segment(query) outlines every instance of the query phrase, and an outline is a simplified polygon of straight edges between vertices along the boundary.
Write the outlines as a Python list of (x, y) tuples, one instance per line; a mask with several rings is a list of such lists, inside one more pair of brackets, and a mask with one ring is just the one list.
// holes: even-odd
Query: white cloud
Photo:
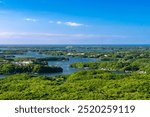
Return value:
[(37, 22), (38, 20), (39, 19), (28, 18), (23, 19), (26, 21), (33, 22)]
[(14, 32), (0, 32), (0, 39), (7, 38), (49, 38), (53, 37), (64, 38), (85, 38), (92, 37), (95, 35), (91, 35), (77, 34), (58, 34), (44, 33), (35, 33), (21, 32), (22, 33)]
[(66, 38), (71, 39), (69, 38), (76, 39), (84, 39), (88, 38), (90, 39), (94, 38), (103, 39), (107, 39), (109, 38), (116, 39), (120, 38), (119, 39), (129, 38), (129, 36), (123, 35), (104, 35), (88, 34), (59, 34), (43, 33), (35, 33), (21, 32), (22, 33), (16, 32), (0, 32), (0, 39), (7, 39), (5, 38), (12, 39), (28, 39), (26, 38), (35, 39), (39, 39), (44, 38), (44, 39), (59, 38)]
[(79, 23), (73, 22), (65, 22), (65, 25), (70, 26), (76, 27), (81, 26), (82, 26), (84, 25)]
[(55, 22), (58, 24), (62, 24), (62, 22), (60, 21)]
[[(76, 27), (83, 26), (84, 24), (73, 22), (67, 22), (57, 21), (56, 24), (62, 24), (68, 26)], [(85, 26), (86, 26), (87, 25), (85, 25)]]

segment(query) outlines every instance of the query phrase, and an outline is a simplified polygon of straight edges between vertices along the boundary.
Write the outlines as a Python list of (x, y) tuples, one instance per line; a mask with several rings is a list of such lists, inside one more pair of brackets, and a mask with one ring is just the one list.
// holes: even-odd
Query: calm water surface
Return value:
[[(80, 70), (82, 69), (73, 68), (69, 67), (69, 65), (75, 62), (93, 62), (97, 60), (94, 58), (88, 58), (74, 57), (69, 57), (69, 61), (48, 61), (48, 65), (51, 66), (59, 66), (63, 68), (63, 72), (61, 73), (55, 73), (47, 74), (43, 74), (41, 75), (48, 76), (52, 76), (63, 75), (70, 74), (76, 71)], [(31, 57), (35, 58), (50, 57), (49, 55), (40, 54), (36, 52), (28, 52), (23, 55), (15, 55), (16, 58), (26, 58)], [(6, 76), (4, 75), (0, 75), (0, 78), (4, 78)]]
[[(57, 73), (57, 75), (61, 75), (64, 74), (62, 75), (66, 74), (70, 74), (76, 71), (81, 70), (81, 69), (74, 68), (70, 68), (69, 65), (75, 62), (94, 62), (97, 60), (94, 58), (87, 58), (73, 57), (69, 57), (69, 61), (49, 61), (48, 63), (51, 67), (51, 65), (54, 66), (59, 66), (63, 68), (63, 73)], [(50, 74), (48, 75), (52, 75), (54, 74)]]

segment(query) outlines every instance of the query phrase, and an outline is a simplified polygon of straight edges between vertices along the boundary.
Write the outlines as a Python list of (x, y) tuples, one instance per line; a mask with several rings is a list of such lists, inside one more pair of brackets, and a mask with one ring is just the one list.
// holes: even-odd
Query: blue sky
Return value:
[(150, 1), (146, 0), (40, 0), (0, 0), (0, 44), (150, 44)]

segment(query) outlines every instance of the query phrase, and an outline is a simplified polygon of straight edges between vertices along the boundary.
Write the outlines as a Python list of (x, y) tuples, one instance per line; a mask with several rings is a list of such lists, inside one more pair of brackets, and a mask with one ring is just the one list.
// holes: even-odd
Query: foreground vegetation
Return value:
[(76, 72), (70, 75), (66, 76), (51, 77), (37, 76), (26, 74), (21, 74), (10, 76), (6, 78), (2, 79), (0, 79), (0, 99), (18, 100), (43, 99), (64, 100), (77, 100), (81, 99), (88, 100), (115, 100), (122, 99), (131, 100), (144, 99), (142, 100), (150, 99), (150, 75), (133, 73), (128, 75), (122, 74), (115, 74), (110, 72), (106, 72), (98, 70), (85, 70), (87, 71), (82, 71)]

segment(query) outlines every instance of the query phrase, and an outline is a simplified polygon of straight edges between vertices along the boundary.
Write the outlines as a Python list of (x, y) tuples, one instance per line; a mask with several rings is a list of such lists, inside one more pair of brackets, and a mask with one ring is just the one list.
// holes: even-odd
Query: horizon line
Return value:
[(141, 44), (140, 43), (138, 44), (139, 43), (135, 44), (129, 43), (131, 44), (0, 44), (0, 46), (7, 45), (150, 45), (150, 43), (146, 44), (145, 43)]

